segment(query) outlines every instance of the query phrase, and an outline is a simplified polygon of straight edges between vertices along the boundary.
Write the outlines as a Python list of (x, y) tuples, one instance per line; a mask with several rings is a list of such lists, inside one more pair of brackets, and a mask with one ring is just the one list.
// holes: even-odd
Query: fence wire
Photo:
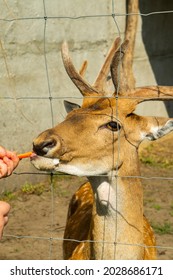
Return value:
[[(19, 97), (17, 96), (5, 96), (0, 98), (6, 100), (15, 100), (15, 102), (21, 100), (30, 100), (28, 101), (37, 100), (48, 100), (49, 102), (51, 124), (53, 128), (54, 124), (54, 113), (53, 104), (54, 100), (60, 100), (68, 98), (69, 99), (73, 98), (77, 99), (81, 99), (81, 97), (68, 96), (53, 96), (52, 94), (48, 63), (46, 44), (47, 46), (47, 28), (50, 20), (65, 20), (77, 21), (81, 19), (85, 19), (86, 21), (90, 18), (98, 18), (101, 20), (104, 18), (111, 18), (114, 24), (116, 34), (121, 37), (122, 32), (119, 25), (117, 18), (125, 17), (129, 15), (134, 16), (149, 17), (162, 14), (172, 14), (173, 10), (165, 11), (154, 11), (147, 13), (121, 13), (117, 12), (117, 8), (114, 1), (110, 1), (111, 13), (107, 14), (97, 14), (95, 13), (87, 15), (71, 16), (49, 16), (46, 6), (46, 1), (44, 0), (42, 1), (44, 14), (43, 16), (29, 17), (22, 17), (0, 18), (0, 21), (6, 23), (19, 21), (24, 23), (31, 20), (38, 21), (43, 21), (43, 34), (44, 56), (45, 71), (46, 75), (47, 85), (47, 96), (26, 96), (24, 95)], [(54, 204), (55, 197), (54, 199), (53, 177), (62, 175), (61, 173), (41, 172), (36, 171), (34, 172), (13, 172), (17, 176), (21, 176), (26, 174), (31, 175), (41, 175), (45, 176), (49, 175), (50, 179), (51, 201), (50, 200), (51, 208), (51, 216), (50, 233), (50, 237), (39, 236), (13, 235), (6, 234), (5, 237), (9, 238), (22, 239), (45, 240), (49, 242), (49, 251), (48, 253), (49, 259), (52, 259), (53, 241), (57, 241), (61, 242), (65, 239), (62, 238), (54, 237), (53, 230), (55, 216), (59, 213), (55, 213)], [(137, 178), (145, 180), (173, 180), (173, 177), (154, 176), (150, 177), (144, 176), (125, 176), (121, 178)], [(170, 243), (170, 246), (164, 246), (156, 245), (157, 249), (164, 249), (173, 250), (173, 247)], [(95, 242), (105, 244), (110, 244), (110, 241), (100, 240), (96, 241), (90, 240), (85, 240), (85, 242)], [(126, 246), (135, 246), (127, 243), (120, 243), (116, 242), (116, 235), (115, 237), (115, 243), (117, 244), (112, 243), (112, 245), (120, 244)], [(56, 232), (63, 231), (65, 227), (59, 227)], [(117, 101), (123, 97), (118, 96), (118, 90), (117, 92)], [(145, 247), (145, 245), (135, 244), (137, 246), (141, 247)], [(80, 241), (75, 239), (71, 239), (71, 241), (80, 242)], [(118, 120), (118, 109), (117, 107), (116, 117)], [(121, 144), (119, 139), (118, 147), (120, 148)], [(122, 98), (134, 98), (132, 97), (126, 96)], [(134, 97), (140, 99), (141, 97), (137, 96), (139, 97)], [(120, 176), (116, 175), (117, 179)], [(63, 176), (69, 176), (64, 174), (63, 174)], [(70, 241), (68, 239), (65, 241)], [(97, 30), (94, 31), (97, 32)], [(120, 78), (120, 72), (119, 75)]]

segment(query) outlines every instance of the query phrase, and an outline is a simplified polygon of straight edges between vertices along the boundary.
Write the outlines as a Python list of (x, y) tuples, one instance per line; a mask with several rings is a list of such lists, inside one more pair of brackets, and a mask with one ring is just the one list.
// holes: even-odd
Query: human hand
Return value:
[(13, 171), (17, 166), (19, 162), (19, 159), (15, 152), (14, 152), (7, 150), (1, 146), (0, 147), (0, 178), (6, 177), (12, 174)]
[(7, 202), (1, 201), (0, 202), (0, 239), (2, 238), (3, 230), (5, 225), (7, 224), (8, 220), (8, 214), (10, 210), (10, 206)]

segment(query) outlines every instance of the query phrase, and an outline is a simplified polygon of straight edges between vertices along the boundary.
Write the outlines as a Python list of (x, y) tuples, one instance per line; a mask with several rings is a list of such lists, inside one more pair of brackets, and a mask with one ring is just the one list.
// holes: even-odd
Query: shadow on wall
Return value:
[[(142, 16), (142, 36), (144, 45), (156, 80), (158, 85), (173, 86), (173, 25), (173, 13), (162, 13), (164, 14), (159, 14), (148, 16)], [(173, 11), (173, 1), (167, 0), (159, 0), (155, 1), (147, 0), (140, 0), (139, 5), (140, 13), (147, 13), (161, 11)], [(165, 104), (169, 117), (173, 116), (173, 102), (166, 102)]]

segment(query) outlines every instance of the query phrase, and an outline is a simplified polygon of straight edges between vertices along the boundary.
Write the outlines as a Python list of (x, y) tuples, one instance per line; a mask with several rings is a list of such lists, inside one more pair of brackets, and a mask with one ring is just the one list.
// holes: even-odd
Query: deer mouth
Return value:
[(43, 156), (38, 155), (35, 153), (33, 153), (30, 158), (31, 162), (34, 166), (36, 168), (43, 171), (56, 171), (59, 165), (60, 161), (58, 158), (50, 158)]

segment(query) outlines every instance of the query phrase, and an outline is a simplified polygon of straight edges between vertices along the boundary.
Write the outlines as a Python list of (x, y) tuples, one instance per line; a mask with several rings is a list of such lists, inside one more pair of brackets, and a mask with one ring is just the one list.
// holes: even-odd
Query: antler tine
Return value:
[(81, 92), (83, 96), (89, 96), (94, 94), (92, 93), (98, 93), (97, 90), (84, 80), (82, 77), (75, 68), (69, 55), (68, 45), (67, 42), (64, 41), (62, 45), (62, 57), (64, 65), (65, 68), (67, 73), (73, 82), (80, 91)]
[(98, 89), (99, 91), (103, 91), (105, 86), (110, 69), (110, 65), (112, 61), (112, 59), (115, 53), (119, 47), (121, 40), (119, 36), (118, 38), (116, 38), (111, 47), (107, 55), (104, 63), (98, 74), (98, 75), (94, 83), (94, 87)]
[(79, 73), (83, 78), (84, 76), (85, 75), (88, 63), (86, 60), (85, 60), (81, 66), (80, 71), (79, 69)]
[(132, 97), (136, 99), (137, 104), (147, 101), (152, 101), (156, 100), (161, 101), (166, 101), (173, 100), (173, 86), (148, 86), (146, 87), (142, 87), (136, 88), (134, 92), (132, 93)]
[(115, 89), (116, 93), (122, 94), (124, 92), (129, 90), (129, 88), (124, 78), (122, 64), (123, 57), (128, 46), (129, 41), (127, 40), (125, 40), (119, 48), (114, 55), (113, 60), (112, 58), (111, 69), (111, 73), (112, 79)]

